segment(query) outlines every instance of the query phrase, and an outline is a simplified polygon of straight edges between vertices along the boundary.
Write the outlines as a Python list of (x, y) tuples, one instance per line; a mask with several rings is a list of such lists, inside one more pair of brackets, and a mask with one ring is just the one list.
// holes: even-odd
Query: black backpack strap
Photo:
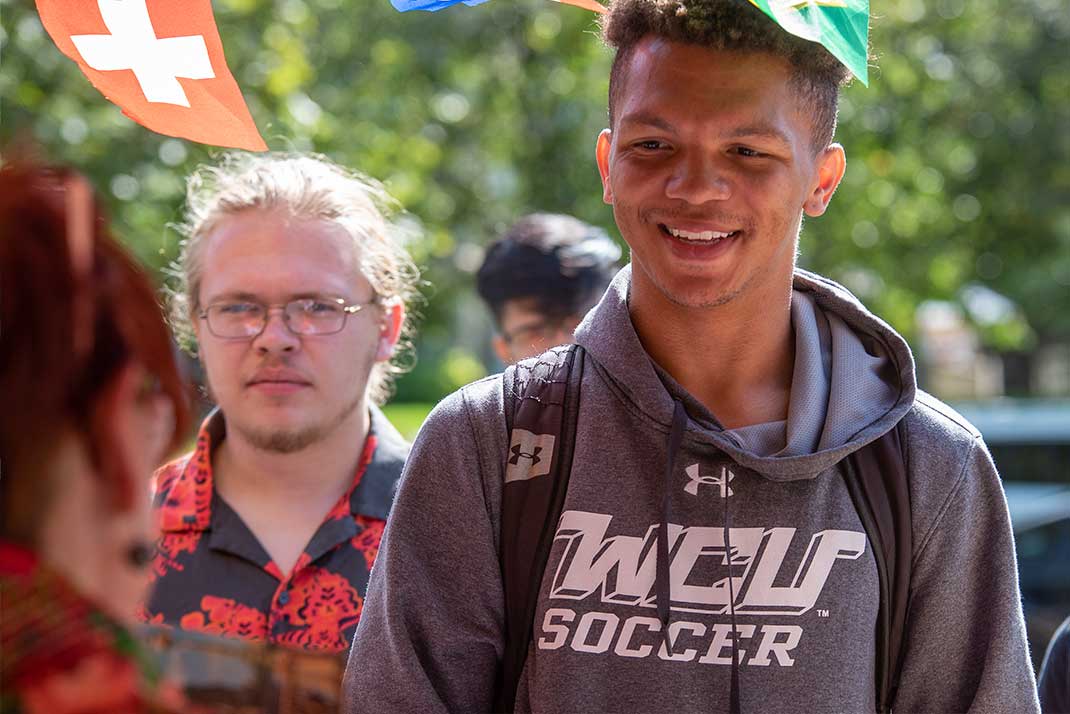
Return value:
[(554, 349), (533, 360), (523, 362), (507, 370), (503, 376), (504, 408), (510, 445), (505, 457), (501, 515), (500, 558), (505, 600), (505, 648), (495, 687), (494, 712), (514, 711), (516, 693), (531, 639), (540, 586), (564, 501), (571, 469), (584, 353), (580, 346), (570, 345)]
[(890, 712), (898, 684), (911, 576), (912, 546), (911, 514), (908, 474), (903, 449), (900, 423), (897, 427), (849, 456), (845, 461), (844, 476), (847, 487), (872, 547), (877, 566), (880, 596), (878, 613), (876, 663), (877, 712)]

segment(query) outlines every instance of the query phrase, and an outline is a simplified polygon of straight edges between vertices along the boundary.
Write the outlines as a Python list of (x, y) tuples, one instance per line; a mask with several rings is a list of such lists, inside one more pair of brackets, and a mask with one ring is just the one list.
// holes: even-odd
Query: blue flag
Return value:
[[(400, 12), (406, 12), (412, 10), (436, 11), (453, 5), (462, 4), (470, 6), (482, 4), (488, 0), (391, 0), (393, 7)], [(554, 0), (564, 4), (572, 5), (599, 13), (607, 12), (605, 6), (596, 0)]]
[(391, 0), (391, 3), (395, 9), (401, 12), (405, 12), (413, 10), (436, 11), (450, 6), (462, 3), (469, 6), (481, 4), (487, 0)]

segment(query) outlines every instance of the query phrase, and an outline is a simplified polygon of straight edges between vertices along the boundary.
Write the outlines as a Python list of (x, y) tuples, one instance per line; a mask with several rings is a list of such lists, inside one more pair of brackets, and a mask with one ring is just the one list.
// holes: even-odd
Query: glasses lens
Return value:
[(265, 314), (264, 307), (255, 303), (243, 302), (228, 302), (214, 305), (208, 308), (207, 315), (210, 330), (216, 335), (222, 337), (247, 337), (258, 333), (262, 328)]
[(342, 302), (338, 302), (328, 299), (303, 299), (292, 301), (286, 305), (285, 310), (288, 325), (293, 332), (307, 335), (328, 334), (340, 331), (344, 324), (345, 315)]

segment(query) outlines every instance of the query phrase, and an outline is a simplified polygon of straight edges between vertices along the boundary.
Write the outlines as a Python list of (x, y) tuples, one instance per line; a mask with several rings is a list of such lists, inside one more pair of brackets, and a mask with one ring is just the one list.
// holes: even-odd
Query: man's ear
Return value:
[(141, 442), (145, 436), (143, 418), (138, 407), (147, 373), (140, 365), (126, 364), (113, 376), (96, 401), (91, 416), (90, 436), (97, 466), (101, 473), (108, 499), (118, 512), (125, 512), (134, 506), (133, 497), (138, 491), (134, 479), (149, 479), (151, 472), (139, 473), (140, 465), (134, 456), (145, 449)]
[(596, 144), (596, 161), (601, 178), (603, 187), (603, 200), (605, 204), (613, 205), (613, 199), (609, 173), (610, 167), (610, 157), (612, 146), (612, 134), (611, 130), (607, 128), (602, 130), (598, 137)]
[(836, 189), (844, 176), (846, 165), (845, 151), (839, 143), (833, 143), (821, 152), (817, 159), (817, 169), (814, 186), (804, 202), (803, 209), (808, 216), (815, 217), (822, 215), (825, 211)]
[(393, 355), (400, 336), (405, 316), (405, 307), (402, 301), (396, 298), (384, 302), (382, 306), (383, 314), (380, 324), (379, 339), (376, 357), (377, 362), (389, 360)]
[(511, 355), (508, 344), (504, 337), (499, 334), (495, 334), (492, 340), (492, 346), (499, 359), (502, 363), (507, 365), (512, 363)]

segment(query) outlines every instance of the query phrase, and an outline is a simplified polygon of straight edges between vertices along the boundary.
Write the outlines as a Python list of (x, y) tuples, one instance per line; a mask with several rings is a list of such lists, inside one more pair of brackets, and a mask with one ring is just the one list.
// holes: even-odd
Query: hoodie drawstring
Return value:
[(658, 618), (661, 622), (664, 642), (667, 650), (672, 645), (669, 640), (668, 627), (671, 615), (671, 598), (669, 576), (669, 563), (668, 528), (670, 513), (672, 478), (676, 459), (686, 427), (687, 417), (683, 403), (679, 400), (675, 400), (672, 424), (668, 446), (668, 456), (663, 487), (663, 495), (660, 526), (658, 530), (656, 545), (657, 549), (655, 587), (656, 601)]
[(728, 576), (730, 623), (732, 632), (732, 664), (729, 699), (729, 708), (730, 714), (741, 714), (740, 696), (738, 643), (738, 633), (734, 608), (734, 588), (731, 568), (733, 553), (730, 538), (729, 498), (726, 490), (724, 501), (724, 537)]
[[(671, 617), (671, 594), (670, 590), (668, 528), (671, 515), (671, 496), (672, 480), (675, 464), (687, 423), (687, 415), (683, 403), (677, 399), (674, 403), (673, 419), (668, 444), (668, 455), (663, 487), (663, 495), (660, 526), (657, 535), (657, 550), (655, 584), (655, 592), (658, 618), (661, 623), (664, 646), (669, 651), (672, 645), (668, 630)], [(738, 654), (737, 628), (734, 607), (734, 587), (731, 574), (732, 548), (730, 538), (729, 499), (726, 492), (724, 500), (724, 540), (728, 572), (729, 606), (732, 635), (732, 665), (729, 698), (730, 714), (741, 714)]]

